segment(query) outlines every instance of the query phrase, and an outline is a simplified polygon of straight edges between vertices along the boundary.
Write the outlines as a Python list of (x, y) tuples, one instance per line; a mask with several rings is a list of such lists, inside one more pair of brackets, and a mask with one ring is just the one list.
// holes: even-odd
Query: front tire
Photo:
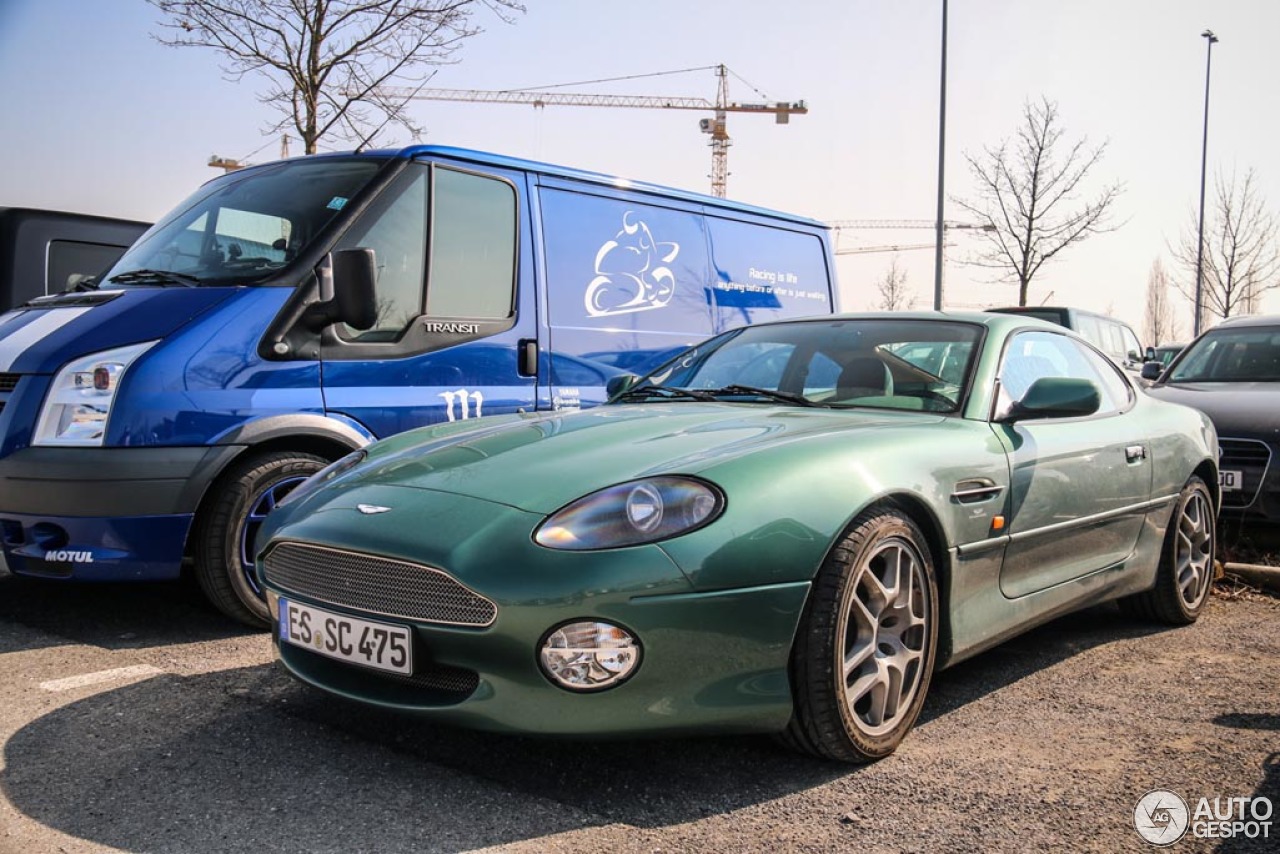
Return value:
[(1201, 477), (1192, 476), (1182, 490), (1171, 518), (1163, 548), (1155, 585), (1151, 590), (1119, 600), (1125, 614), (1148, 620), (1174, 625), (1187, 625), (1195, 622), (1205, 607), (1212, 583), (1216, 542), (1216, 523), (1211, 493)]
[(924, 535), (911, 519), (899, 511), (881, 509), (864, 512), (830, 555), (816, 577), (792, 653), (791, 672), (794, 712), (783, 739), (791, 746), (822, 757), (847, 762), (868, 762), (891, 754), (916, 721), (924, 702), (933, 671), (938, 635), (938, 597), (936, 575)]
[(247, 625), (260, 628), (270, 624), (265, 598), (258, 586), (253, 566), (257, 531), (266, 516), (293, 488), (328, 464), (327, 460), (316, 455), (285, 451), (256, 455), (233, 464), (213, 486), (210, 499), (197, 518), (193, 534), (195, 576), (206, 598), (223, 614)]

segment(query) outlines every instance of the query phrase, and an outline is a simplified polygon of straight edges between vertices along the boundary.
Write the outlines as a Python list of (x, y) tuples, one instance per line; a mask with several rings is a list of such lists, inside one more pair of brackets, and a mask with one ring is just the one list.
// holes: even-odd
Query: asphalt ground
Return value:
[[(895, 756), (866, 767), (839, 766), (792, 754), (765, 737), (603, 742), (503, 737), (442, 728), (339, 701), (295, 682), (274, 665), (267, 636), (229, 625), (183, 584), (87, 587), (29, 583), (0, 572), (0, 852), (381, 852), (499, 850), (525, 852), (672, 851), (1156, 851), (1136, 834), (1132, 817), (1139, 798), (1152, 789), (1169, 789), (1195, 808), (1199, 798), (1264, 797), (1280, 807), (1280, 602), (1263, 596), (1214, 597), (1198, 625), (1174, 630), (1133, 622), (1106, 606), (1063, 618), (936, 676), (921, 721)], [(1280, 851), (1278, 813), (1266, 839), (1183, 839), (1168, 851)]]

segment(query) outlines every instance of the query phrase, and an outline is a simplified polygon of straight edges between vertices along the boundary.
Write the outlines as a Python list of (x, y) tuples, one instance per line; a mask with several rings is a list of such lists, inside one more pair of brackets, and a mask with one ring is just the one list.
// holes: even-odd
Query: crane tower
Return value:
[(789, 102), (746, 103), (729, 101), (728, 68), (721, 64), (714, 67), (718, 78), (717, 94), (714, 102), (698, 97), (682, 97), (597, 94), (519, 90), (472, 90), (429, 88), (417, 89), (381, 86), (379, 92), (384, 96), (393, 98), (513, 104), (529, 104), (539, 108), (551, 105), (696, 110), (714, 113), (712, 117), (702, 119), (699, 124), (701, 131), (710, 135), (712, 154), (711, 186), (712, 196), (725, 197), (728, 173), (727, 156), (731, 142), (727, 129), (727, 113), (773, 114), (777, 124), (787, 124), (791, 115), (802, 115), (808, 112), (805, 101)]

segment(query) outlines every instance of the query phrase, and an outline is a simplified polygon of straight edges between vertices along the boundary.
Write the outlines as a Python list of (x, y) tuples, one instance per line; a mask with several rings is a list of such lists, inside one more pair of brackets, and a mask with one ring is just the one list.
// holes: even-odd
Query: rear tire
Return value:
[(932, 559), (923, 533), (911, 519), (897, 510), (869, 510), (856, 519), (851, 530), (834, 549), (816, 577), (792, 652), (791, 673), (794, 713), (782, 740), (787, 745), (828, 759), (865, 763), (891, 754), (914, 724), (924, 703), (933, 670), (938, 636), (938, 590)]
[(1216, 524), (1211, 493), (1202, 479), (1193, 475), (1182, 489), (1169, 524), (1154, 587), (1150, 590), (1124, 598), (1119, 603), (1123, 613), (1137, 618), (1174, 625), (1187, 625), (1195, 622), (1204, 608), (1212, 583), (1216, 542)]
[(290, 491), (308, 477), (328, 465), (328, 460), (312, 454), (284, 451), (255, 455), (233, 464), (215, 483), (208, 501), (197, 518), (193, 534), (195, 576), (204, 595), (219, 611), (233, 619), (253, 627), (266, 627), (270, 623), (264, 595), (258, 586), (253, 567), (257, 529), (268, 512)]

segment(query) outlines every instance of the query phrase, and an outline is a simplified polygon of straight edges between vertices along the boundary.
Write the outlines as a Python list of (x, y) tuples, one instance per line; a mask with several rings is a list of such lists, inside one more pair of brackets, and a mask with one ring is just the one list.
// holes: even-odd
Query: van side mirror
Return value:
[(1145, 380), (1158, 380), (1164, 369), (1164, 365), (1158, 361), (1152, 360), (1143, 364), (1140, 375)]
[(335, 323), (344, 323), (358, 330), (370, 329), (377, 321), (376, 290), (376, 262), (374, 249), (358, 248), (336, 251), (331, 256), (330, 273), (334, 297), (314, 304), (307, 309), (305, 322), (308, 327), (317, 331)]

